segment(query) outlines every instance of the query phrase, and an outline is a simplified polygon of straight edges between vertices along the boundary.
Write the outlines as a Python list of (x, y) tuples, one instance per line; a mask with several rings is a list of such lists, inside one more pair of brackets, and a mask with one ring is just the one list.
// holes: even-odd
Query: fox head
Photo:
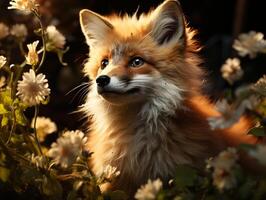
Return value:
[(84, 71), (92, 80), (92, 92), (97, 96), (112, 104), (118, 105), (144, 101), (150, 98), (156, 98), (158, 97), (174, 99), (175, 102), (180, 102), (198, 89), (200, 85), (200, 79), (201, 71), (198, 66), (199, 60), (196, 54), (197, 46), (193, 39), (194, 31), (187, 27), (182, 10), (178, 1), (174, 0), (167, 0), (147, 14), (128, 16), (129, 15), (121, 16), (114, 15), (107, 17), (102, 16), (90, 10), (81, 10), (80, 15), (80, 24), (90, 50), (88, 62), (85, 64)]

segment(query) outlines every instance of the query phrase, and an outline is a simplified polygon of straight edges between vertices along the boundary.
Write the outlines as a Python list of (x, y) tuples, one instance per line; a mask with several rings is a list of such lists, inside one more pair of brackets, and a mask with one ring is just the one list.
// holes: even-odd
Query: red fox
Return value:
[(140, 185), (146, 183), (148, 179), (154, 179), (159, 178), (166, 182), (175, 175), (176, 165), (185, 164), (198, 168), (204, 168), (205, 160), (229, 146), (234, 146), (240, 143), (254, 143), (256, 139), (246, 134), (251, 124), (247, 119), (243, 118), (231, 128), (212, 131), (207, 121), (208, 117), (220, 115), (201, 91), (203, 71), (200, 67), (201, 61), (198, 55), (198, 45), (194, 38), (195, 31), (188, 27), (178, 0), (166, 0), (155, 9), (147, 14), (128, 16), (120, 16), (114, 15), (105, 17), (88, 10), (81, 10), (80, 15), (81, 27), (90, 50), (89, 58), (84, 67), (84, 73), (92, 79), (92, 85), (83, 109), (91, 120), (89, 135), (89, 150), (94, 152), (91, 162), (92, 168), (96, 174), (100, 173), (104, 166), (111, 165), (119, 170), (120, 174), (110, 187), (114, 189), (121, 189), (132, 195)]

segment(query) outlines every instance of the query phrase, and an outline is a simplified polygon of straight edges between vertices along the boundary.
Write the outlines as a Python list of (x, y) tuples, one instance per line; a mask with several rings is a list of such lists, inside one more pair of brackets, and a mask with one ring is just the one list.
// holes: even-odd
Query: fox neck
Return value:
[[(97, 94), (92, 92), (89, 94), (87, 102), (85, 106), (86, 111), (92, 118), (92, 122), (89, 145), (90, 150), (94, 152), (95, 159), (92, 160), (92, 165), (95, 173), (99, 172), (102, 167), (109, 164), (118, 168), (121, 172), (121, 177), (125, 176), (130, 178), (134, 173), (136, 177), (152, 178), (161, 177), (168, 178), (174, 175), (177, 164), (184, 164), (193, 165), (193, 163), (202, 163), (206, 155), (206, 148), (211, 146), (208, 144), (210, 139), (207, 126), (203, 131), (204, 135), (200, 135), (197, 130), (190, 125), (189, 117), (196, 117), (197, 119), (192, 120), (195, 126), (205, 127), (201, 120), (191, 106), (185, 105), (187, 100), (182, 99), (178, 88), (173, 85), (169, 85), (153, 95), (144, 103), (121, 107), (114, 106), (99, 98)], [(147, 170), (136, 170), (140, 166)], [(181, 125), (184, 121), (188, 124)], [(181, 126), (177, 125), (180, 120)], [(162, 158), (165, 162), (161, 162)]]
[[(88, 98), (86, 109), (88, 113), (92, 118), (92, 128), (90, 135), (89, 147), (94, 153), (94, 158), (102, 158), (102, 160), (94, 160), (92, 165), (96, 173), (101, 168), (109, 164), (116, 167), (126, 176), (130, 176), (137, 166), (146, 166), (146, 169), (151, 168), (149, 165), (148, 160), (158, 161), (161, 154), (155, 155), (159, 157), (154, 159), (154, 154), (167, 139), (167, 135), (169, 119), (175, 115), (175, 111), (181, 103), (181, 98), (179, 89), (175, 96), (172, 90), (171, 98), (165, 98), (170, 94), (170, 90), (162, 90), (156, 94), (152, 95), (143, 103), (124, 106), (115, 106), (108, 103), (104, 100), (98, 97), (95, 93), (91, 92)], [(142, 177), (148, 175), (152, 177), (159, 173), (170, 173), (158, 167), (158, 169), (150, 170), (154, 175), (148, 173), (146, 174), (140, 174), (137, 176)], [(167, 169), (168, 167), (163, 168)]]
[(143, 102), (139, 102), (121, 106), (113, 105), (109, 103), (104, 100), (97, 94), (96, 90), (92, 90), (88, 97), (87, 103), (84, 108), (89, 111), (89, 115), (93, 116), (93, 121), (98, 124), (104, 124), (105, 127), (109, 125), (111, 130), (112, 127), (121, 126), (131, 127), (135, 130), (139, 127), (144, 127), (143, 134), (147, 135), (151, 134), (152, 135), (161, 134), (161, 132), (165, 132), (167, 118), (175, 115), (177, 109), (183, 109), (181, 104), (183, 100), (182, 94), (183, 90), (176, 86), (175, 84), (167, 82), (162, 79), (162, 80), (154, 84), (154, 89)]

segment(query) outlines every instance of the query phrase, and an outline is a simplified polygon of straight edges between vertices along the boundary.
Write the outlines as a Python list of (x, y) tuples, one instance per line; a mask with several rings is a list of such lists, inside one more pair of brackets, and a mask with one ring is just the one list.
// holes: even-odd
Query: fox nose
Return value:
[(99, 76), (96, 80), (96, 82), (99, 87), (103, 87), (109, 84), (110, 82), (110, 77), (106, 75), (103, 75)]

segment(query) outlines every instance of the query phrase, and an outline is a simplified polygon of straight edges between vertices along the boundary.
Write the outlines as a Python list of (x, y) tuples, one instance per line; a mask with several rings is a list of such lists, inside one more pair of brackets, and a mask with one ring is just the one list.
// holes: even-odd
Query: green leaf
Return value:
[(242, 184), (239, 188), (239, 195), (237, 195), (241, 198), (239, 199), (250, 199), (250, 197), (253, 191), (254, 191), (254, 187), (256, 186), (256, 182), (251, 180), (248, 180)]
[(118, 191), (114, 191), (110, 193), (110, 199), (113, 200), (124, 200), (128, 199), (128, 196), (122, 191), (116, 190)]
[(21, 110), (25, 111), (29, 106), (22, 102), (18, 99), (15, 99), (14, 102), (14, 104), (18, 105), (18, 106), (20, 109)]
[(3, 104), (0, 104), (0, 115), (7, 114), (8, 112), (8, 110), (6, 110)]
[(52, 177), (48, 177), (44, 176), (43, 178), (42, 187), (42, 191), (45, 195), (57, 198), (58, 199), (62, 199), (62, 195), (63, 189), (61, 185), (56, 179), (57, 178)]
[(257, 147), (255, 145), (243, 143), (241, 144), (237, 147), (241, 150), (249, 151), (252, 150), (253, 150)]
[(233, 93), (231, 89), (227, 89), (225, 92), (225, 95), (226, 99), (231, 100), (233, 97)]
[(49, 95), (46, 99), (41, 102), (43, 105), (47, 105), (48, 104), (50, 100), (50, 96)]
[(77, 193), (77, 192), (73, 190), (69, 192), (67, 196), (67, 200), (76, 200), (78, 198)]
[(0, 180), (4, 181), (2, 182), (7, 182), (10, 174), (10, 170), (6, 168), (2, 167), (0, 167)]
[(262, 180), (257, 184), (256, 189), (254, 192), (254, 195), (252, 199), (255, 200), (260, 200), (265, 199), (266, 189), (266, 180)]
[(262, 99), (262, 102), (258, 105), (257, 110), (263, 117), (266, 117), (266, 97), (263, 101)]
[(11, 94), (10, 90), (3, 90), (5, 91), (1, 91), (0, 94), (0, 102), (5, 105), (12, 105), (12, 101)]
[(28, 125), (27, 124), (27, 120), (23, 112), (24, 111), (22, 111), (18, 109), (16, 110), (15, 111), (16, 121), (19, 125), (24, 126)]
[(177, 170), (175, 180), (175, 184), (180, 187), (182, 187), (193, 186), (195, 181), (197, 177), (197, 173), (196, 170), (188, 166), (184, 165), (179, 165), (177, 168)]
[(249, 132), (248, 134), (250, 134), (257, 137), (262, 137), (266, 136), (266, 135), (265, 131), (263, 127), (254, 127), (256, 128), (252, 128)]
[(2, 118), (1, 123), (1, 127), (3, 127), (7, 125), (9, 120), (7, 116), (5, 114)]
[[(163, 200), (167, 199), (167, 192), (165, 191), (160, 191), (157, 195), (157, 200)], [(175, 198), (175, 200), (176, 200), (176, 199)]]

